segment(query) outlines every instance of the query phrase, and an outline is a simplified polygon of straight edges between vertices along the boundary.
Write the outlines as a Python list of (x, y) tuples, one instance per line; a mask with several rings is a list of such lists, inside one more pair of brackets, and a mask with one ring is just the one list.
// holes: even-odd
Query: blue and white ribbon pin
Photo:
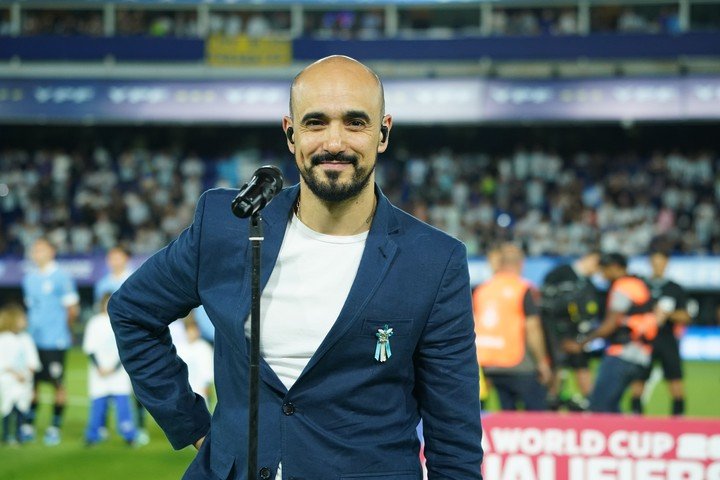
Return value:
[(381, 363), (387, 361), (392, 355), (390, 343), (390, 338), (393, 334), (393, 328), (389, 328), (389, 327), (386, 323), (383, 328), (379, 328), (376, 334), (377, 339), (375, 354), (374, 358)]

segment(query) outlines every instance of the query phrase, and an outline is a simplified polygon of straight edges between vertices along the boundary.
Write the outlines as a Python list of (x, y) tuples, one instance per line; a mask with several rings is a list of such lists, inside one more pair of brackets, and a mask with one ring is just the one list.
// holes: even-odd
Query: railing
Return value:
[[(502, 60), (635, 59), (676, 59), (686, 57), (720, 57), (720, 32), (676, 35), (658, 34), (594, 34), (586, 36), (564, 37), (479, 37), (440, 39), (322, 40), (307, 38), (275, 41), (276, 46), (284, 47), (287, 52), (282, 58), (304, 61), (331, 54), (344, 54), (363, 60), (450, 60), (477, 61), (485, 59)], [(0, 60), (47, 61), (130, 61), (205, 62), (209, 41), (201, 39), (177, 38), (160, 38), (136, 36), (126, 37), (97, 37), (44, 35), (25, 37), (0, 37)], [(249, 46), (247, 52), (254, 51)]]

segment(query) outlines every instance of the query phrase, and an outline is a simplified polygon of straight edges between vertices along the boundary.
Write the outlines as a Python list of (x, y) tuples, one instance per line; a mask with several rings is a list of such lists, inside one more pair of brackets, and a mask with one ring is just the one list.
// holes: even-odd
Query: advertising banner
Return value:
[[(388, 112), (402, 125), (535, 121), (607, 121), (720, 119), (720, 77), (637, 78), (541, 80), (460, 78), (456, 79), (389, 79), (384, 82)], [(288, 111), (289, 80), (134, 80), (76, 79), (0, 79), (0, 122), (55, 122), (112, 123), (119, 122), (204, 123), (277, 124)], [(265, 65), (289, 63), (293, 47), (286, 41), (242, 38), (209, 41), (207, 54), (209, 63), (219, 65)]]
[(676, 418), (652, 418), (611, 414), (579, 414), (513, 413), (487, 413), (483, 417), (485, 459), (483, 463), (484, 478), (496, 480), (720, 480), (720, 420), (707, 420)]
[[(689, 256), (687, 257), (673, 257), (668, 268), (668, 277), (690, 290), (697, 289), (711, 290), (720, 289), (720, 256)], [(104, 255), (78, 255), (60, 258), (58, 262), (62, 267), (67, 269), (80, 284), (91, 284), (104, 274), (105, 264)], [(571, 260), (552, 257), (530, 257), (525, 260), (523, 276), (536, 285), (540, 285), (548, 271), (561, 263)], [(13, 257), (0, 258), (0, 287), (20, 286), (22, 275), (27, 266), (23, 258)], [(484, 257), (469, 258), (470, 284), (475, 286), (490, 278), (491, 272)], [(649, 274), (649, 263), (646, 257), (632, 257), (630, 260), (629, 271), (640, 276)], [(135, 256), (132, 261), (137, 265), (141, 264), (148, 256)]]
[(575, 119), (598, 120), (661, 120), (682, 118), (684, 114), (694, 115), (694, 107), (683, 108), (687, 102), (683, 89), (683, 82), (679, 80), (638, 78), (629, 80), (606, 79), (598, 80), (575, 80), (571, 81), (541, 80), (534, 81), (496, 80), (488, 81), (484, 103), (484, 116), (497, 120), (533, 119), (552, 120)]
[[(720, 256), (693, 255), (695, 256), (673, 256), (668, 266), (666, 273), (667, 278), (677, 282), (687, 290), (701, 290), (720, 289)], [(572, 261), (572, 259), (561, 259), (554, 257), (529, 257), (524, 261), (523, 276), (539, 287), (548, 272), (557, 265)], [(469, 269), (471, 284), (476, 285), (490, 278), (491, 272), (484, 258), (477, 257), (469, 260)], [(628, 269), (633, 274), (646, 277), (650, 276), (651, 272), (650, 262), (647, 256), (630, 257)], [(599, 287), (603, 287), (605, 282), (598, 276), (594, 279)]]
[(206, 60), (209, 65), (226, 67), (231, 66), (274, 66), (289, 65), (292, 61), (292, 40), (281, 38), (263, 37), (259, 38), (246, 36), (236, 36), (230, 37), (222, 35), (213, 35), (206, 41)]
[[(104, 255), (93, 255), (91, 256), (82, 256), (58, 258), (57, 262), (60, 268), (69, 273), (79, 287), (92, 286), (108, 273)], [(30, 261), (14, 257), (0, 258), (0, 287), (21, 287), (23, 276), (33, 267)], [(135, 271), (149, 256), (145, 255), (135, 255), (130, 262), (130, 268)]]
[(680, 339), (680, 350), (681, 356), (684, 360), (707, 361), (720, 361), (720, 326), (701, 326), (689, 325)]

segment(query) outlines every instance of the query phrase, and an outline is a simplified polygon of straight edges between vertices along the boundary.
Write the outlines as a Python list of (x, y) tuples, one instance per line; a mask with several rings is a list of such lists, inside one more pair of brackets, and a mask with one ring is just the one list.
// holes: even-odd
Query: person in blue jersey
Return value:
[(34, 266), (23, 278), (23, 293), (28, 312), (28, 330), (37, 346), (42, 368), (35, 376), (34, 395), (27, 421), (30, 427), (34, 427), (38, 401), (37, 395), (39, 382), (49, 382), (55, 390), (52, 422), (45, 432), (44, 441), (47, 445), (56, 445), (60, 443), (60, 432), (67, 394), (63, 383), (66, 352), (72, 346), (71, 328), (79, 312), (79, 296), (74, 282), (71, 276), (60, 268), (55, 260), (56, 250), (46, 238), (40, 238), (31, 245), (30, 256)]
[(132, 272), (129, 266), (130, 252), (120, 245), (109, 249), (106, 256), (106, 264), (108, 268), (108, 273), (97, 282), (94, 288), (94, 300), (96, 304), (107, 294), (111, 295), (118, 290), (124, 281), (129, 277)]
[[(130, 376), (136, 394), (161, 426), (175, 449), (193, 445), (199, 450), (183, 479), (419, 480), (423, 478), (417, 427), (422, 418), (428, 479), (481, 480), (482, 447), (477, 355), (466, 249), (461, 242), (394, 207), (375, 183), (376, 163), (389, 144), (393, 118), (385, 113), (382, 83), (371, 69), (347, 56), (329, 56), (305, 68), (292, 83), (289, 115), (282, 118), (286, 144), (301, 175), (300, 184), (281, 191), (262, 212), (264, 235), (261, 270), (259, 439), (257, 470), (248, 475), (248, 410), (250, 279), (249, 219), (235, 219), (229, 207), (238, 190), (214, 189), (201, 195), (192, 224), (177, 239), (145, 262), (111, 298), (108, 309), (123, 363)], [(217, 403), (211, 417), (204, 399), (193, 392), (188, 381), (188, 371), (171, 342), (168, 325), (202, 304), (215, 327), (215, 380)]]

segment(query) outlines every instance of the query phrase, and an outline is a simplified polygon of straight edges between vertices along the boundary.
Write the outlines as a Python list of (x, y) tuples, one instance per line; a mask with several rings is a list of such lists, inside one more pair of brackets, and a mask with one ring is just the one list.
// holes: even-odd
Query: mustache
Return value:
[(347, 163), (356, 166), (358, 162), (357, 156), (340, 152), (335, 154), (331, 153), (314, 154), (310, 159), (313, 166), (316, 166), (322, 163), (335, 162)]

